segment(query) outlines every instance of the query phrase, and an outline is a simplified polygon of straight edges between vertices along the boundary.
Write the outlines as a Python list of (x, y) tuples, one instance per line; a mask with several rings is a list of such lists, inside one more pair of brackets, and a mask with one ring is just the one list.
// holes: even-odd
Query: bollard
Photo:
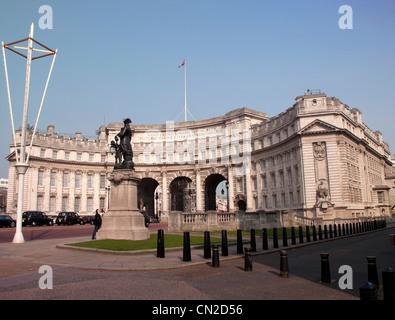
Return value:
[(319, 240), (322, 240), (323, 239), (322, 232), (322, 227), (323, 226), (319, 225), (318, 236), (319, 234)]
[(316, 227), (317, 226), (313, 225), (313, 241), (317, 241), (317, 236)]
[(221, 245), (222, 251), (222, 256), (228, 256), (228, 247), (227, 234), (227, 230), (222, 230), (222, 237), (221, 241), (222, 247)]
[(387, 268), (383, 271), (382, 272), (383, 288), (384, 300), (395, 300), (395, 275), (394, 270), (393, 272), (391, 268)]
[(278, 248), (278, 239), (277, 228), (273, 228), (273, 248)]
[(291, 241), (292, 245), (296, 245), (296, 240), (295, 227), (292, 226), (291, 229)]
[(264, 250), (268, 250), (268, 244), (267, 229), (265, 228), (263, 228), (262, 233), (262, 249)]
[(184, 232), (183, 245), (183, 261), (191, 261), (191, 256), (190, 239), (190, 235), (188, 231), (186, 231)]
[(342, 224), (342, 232), (343, 236), (346, 236), (345, 225), (346, 224)]
[(212, 247), (212, 267), (219, 267), (220, 265), (219, 258), (219, 254), (218, 245), (216, 244), (215, 243)]
[(359, 288), (360, 294), (360, 300), (366, 301), (377, 300), (377, 291), (376, 286), (369, 282), (368, 282)]
[(390, 237), (390, 241), (391, 245), (395, 245), (395, 234), (390, 234), (389, 237)]
[(310, 227), (308, 226), (306, 226), (306, 242), (311, 242), (310, 235)]
[(204, 259), (210, 259), (211, 257), (211, 248), (210, 239), (210, 235), (209, 231), (205, 231), (204, 234)]
[(304, 243), (303, 228), (302, 226), (299, 226), (299, 243)]
[(256, 252), (256, 244), (255, 229), (251, 229), (250, 232), (250, 244), (252, 252)]
[(331, 277), (329, 263), (329, 254), (327, 253), (322, 253), (320, 254), (321, 258), (321, 282), (324, 283), (331, 283)]
[(338, 236), (337, 231), (337, 227), (335, 223), (333, 226), (334, 237), (336, 238)]
[(244, 259), (245, 257), (244, 271), (252, 271), (252, 262), (251, 249), (250, 247), (248, 248), (244, 248), (245, 252), (245, 254)]
[(329, 238), (333, 238), (333, 234), (332, 225), (329, 225)]
[(287, 251), (283, 250), (281, 251), (280, 252), (280, 277), (284, 278), (288, 278), (289, 276), (288, 260), (287, 255)]
[(324, 238), (327, 239), (328, 239), (328, 230), (327, 225), (324, 225)]
[(288, 245), (287, 230), (286, 226), (285, 228), (284, 226), (282, 229), (283, 246), (283, 247), (287, 247)]
[(379, 282), (377, 269), (376, 262), (376, 257), (374, 256), (367, 256), (368, 268), (368, 282), (369, 282), (378, 287), (379, 289)]
[(342, 224), (338, 224), (338, 229), (339, 237), (341, 237), (342, 236), (341, 225)]
[(349, 232), (349, 225), (350, 224), (346, 223), (346, 235), (347, 235), (351, 234)]
[(356, 234), (356, 226), (355, 221), (352, 225), (352, 234)]
[(242, 235), (242, 231), (241, 229), (237, 229), (237, 254), (243, 254), (243, 250)]
[(164, 239), (164, 231), (161, 229), (158, 230), (157, 239), (157, 257), (160, 258), (165, 258), (165, 254)]

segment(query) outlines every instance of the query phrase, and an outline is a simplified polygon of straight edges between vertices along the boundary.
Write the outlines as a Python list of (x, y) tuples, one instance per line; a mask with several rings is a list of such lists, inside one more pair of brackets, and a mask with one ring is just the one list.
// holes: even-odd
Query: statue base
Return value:
[(121, 170), (115, 170), (108, 175), (108, 178), (111, 182), (111, 188), (110, 207), (108, 211), (103, 217), (102, 226), (97, 233), (96, 239), (100, 240), (104, 239), (131, 240), (142, 240), (150, 238), (150, 232), (145, 226), (145, 217), (138, 211), (137, 204), (137, 187), (140, 179), (136, 177), (134, 170), (123, 169)]

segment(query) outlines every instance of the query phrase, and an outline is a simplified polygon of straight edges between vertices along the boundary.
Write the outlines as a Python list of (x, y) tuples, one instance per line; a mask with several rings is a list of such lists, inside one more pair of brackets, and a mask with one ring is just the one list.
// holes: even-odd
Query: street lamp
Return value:
[(229, 212), (229, 182), (227, 181), (226, 180), (226, 184), (225, 184), (227, 192), (227, 212)]
[[(44, 45), (33, 39), (34, 25), (32, 22), (30, 29), (29, 37), (24, 39), (6, 44), (2, 43), (2, 49), (8, 98), (11, 122), (14, 144), (16, 162), (15, 167), (18, 174), (18, 189), (17, 212), (16, 232), (12, 242), (15, 243), (24, 243), (24, 238), (22, 232), (22, 211), (23, 203), (24, 177), (29, 165), (29, 159), (32, 146), (39, 119), (44, 101), (50, 78), (57, 53), (57, 49), (56, 51), (50, 49)], [(24, 100), (22, 122), (22, 127), (20, 149), (20, 156), (18, 156), (18, 151), (15, 133), (13, 116), (7, 65), (6, 60), (5, 48), (27, 59)], [(28, 108), (30, 81), (31, 64), (33, 60), (48, 56), (53, 55), (53, 58), (44, 90), (41, 102), (34, 127), (27, 155), (26, 154), (26, 145), (27, 123)], [(16, 50), (17, 49), (28, 50), (26, 55)], [(22, 47), (19, 45), (27, 40), (27, 47)], [(33, 57), (33, 51), (39, 52), (41, 55)], [(39, 46), (39, 48), (33, 48), (33, 43)]]

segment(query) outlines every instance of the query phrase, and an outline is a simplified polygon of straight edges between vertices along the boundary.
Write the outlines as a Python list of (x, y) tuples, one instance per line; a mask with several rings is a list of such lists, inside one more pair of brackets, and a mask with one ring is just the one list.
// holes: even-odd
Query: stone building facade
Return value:
[[(160, 125), (133, 125), (133, 146), (135, 169), (141, 179), (138, 193), (140, 210), (166, 218), (170, 211), (179, 211), (191, 213), (205, 212), (217, 209), (216, 188), (221, 181), (226, 181), (225, 195), (229, 201), (229, 211), (243, 210), (247, 212), (273, 212), (292, 213), (302, 217), (326, 219), (368, 217), (391, 214), (391, 206), (386, 177), (392, 170), (389, 146), (384, 142), (380, 131), (373, 132), (363, 121), (359, 109), (349, 107), (336, 98), (327, 96), (323, 93), (310, 93), (296, 98), (294, 105), (277, 116), (269, 118), (266, 113), (246, 108), (237, 109), (219, 117), (203, 120), (179, 123), (168, 122)], [(30, 156), (30, 166), (25, 177), (25, 189), (24, 210), (42, 210), (50, 214), (65, 210), (76, 211), (82, 214), (92, 214), (96, 208), (108, 206), (108, 196), (111, 191), (106, 175), (112, 171), (115, 161), (114, 155), (110, 151), (110, 144), (122, 127), (122, 122), (99, 127), (97, 139), (86, 139), (79, 132), (73, 136), (59, 135), (50, 124), (46, 132), (37, 132)], [(15, 169), (14, 141), (10, 144), (9, 167), (9, 189), (7, 203), (8, 211), (15, 210), (17, 186), (17, 175)], [(20, 138), (20, 132), (16, 132), (17, 144)]]

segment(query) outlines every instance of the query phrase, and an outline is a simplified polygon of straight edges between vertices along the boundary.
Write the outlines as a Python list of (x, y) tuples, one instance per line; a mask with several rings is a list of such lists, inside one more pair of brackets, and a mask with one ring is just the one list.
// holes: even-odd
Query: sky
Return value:
[[(60, 0), (5, 0), (0, 2), (0, 41), (8, 43), (28, 37), (30, 24), (34, 22), (34, 39), (58, 52), (38, 127), (44, 132), (51, 123), (59, 134), (74, 134), (79, 131), (86, 137), (96, 137), (96, 131), (102, 125), (121, 121), (128, 116), (136, 124), (163, 124), (167, 121), (183, 122), (184, 94), (184, 69), (177, 67), (186, 59), (187, 74), (188, 120), (201, 120), (223, 115), (234, 109), (246, 107), (265, 112), (272, 118), (293, 105), (297, 96), (302, 95), (306, 89), (318, 89), (361, 111), (364, 123), (374, 131), (379, 130), (395, 154), (395, 128), (393, 121), (395, 102), (394, 78), (395, 70), (395, 2), (391, 0), (362, 1), (336, 0), (135, 0), (92, 1)], [(7, 50), (6, 54), (16, 130), (21, 128), (26, 64), (25, 59)], [(8, 178), (8, 161), (4, 159), (8, 155), (12, 134), (3, 63), (0, 62), (0, 177)], [(28, 124), (34, 124), (52, 57), (32, 61)], [(338, 24), (346, 12), (338, 13), (342, 4), (352, 7), (352, 29), (341, 29)], [(52, 29), (40, 29), (46, 12), (38, 13), (42, 5), (49, 5), (52, 10)]]

